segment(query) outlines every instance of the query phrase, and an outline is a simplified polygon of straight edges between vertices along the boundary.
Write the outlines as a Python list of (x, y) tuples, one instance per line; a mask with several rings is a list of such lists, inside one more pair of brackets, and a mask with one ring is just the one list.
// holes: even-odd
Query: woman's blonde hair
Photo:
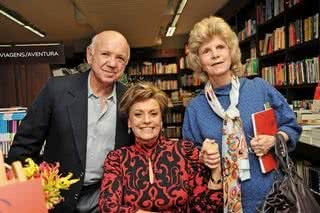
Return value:
[(123, 96), (120, 102), (120, 112), (127, 117), (128, 117), (131, 108), (135, 103), (143, 101), (150, 99), (152, 99), (156, 100), (159, 104), (162, 115), (164, 115), (164, 113), (168, 105), (168, 98), (166, 94), (161, 90), (159, 88), (148, 82), (137, 82), (139, 83), (134, 83), (126, 92)]
[(187, 60), (190, 66), (190, 68), (197, 72), (202, 72), (199, 58), (198, 53), (200, 47), (203, 43), (208, 41), (215, 36), (218, 36), (226, 43), (229, 48), (231, 52), (231, 65), (230, 69), (234, 75), (238, 76), (241, 71), (241, 54), (239, 46), (239, 42), (237, 36), (228, 23), (219, 17), (211, 16), (206, 18), (195, 24), (193, 29), (191, 31), (189, 37), (188, 45), (189, 53), (187, 57)]

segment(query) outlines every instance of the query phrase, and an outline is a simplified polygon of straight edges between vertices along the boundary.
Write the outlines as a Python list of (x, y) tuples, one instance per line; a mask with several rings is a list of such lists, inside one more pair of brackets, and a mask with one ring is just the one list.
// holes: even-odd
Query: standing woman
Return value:
[[(218, 17), (208, 17), (196, 24), (190, 33), (189, 42), (189, 51), (188, 60), (192, 69), (198, 72), (203, 72), (208, 79), (204, 89), (188, 106), (185, 113), (183, 127), (183, 139), (194, 141), (199, 148), (205, 140), (213, 140), (218, 144), (222, 165), (224, 200), (224, 212), (237, 212), (254, 213), (271, 188), (275, 175), (275, 171), (265, 174), (261, 172), (258, 157), (272, 151), (275, 140), (275, 136), (261, 135), (254, 137), (251, 115), (256, 112), (264, 110), (264, 104), (269, 103), (275, 111), (278, 125), (278, 130), (277, 134), (281, 134), (287, 142), (289, 149), (293, 151), (302, 129), (297, 125), (294, 112), (290, 108), (285, 99), (276, 89), (260, 78), (248, 79), (239, 77), (241, 66), (241, 56), (238, 39), (236, 35), (225, 21)], [(207, 166), (217, 161), (217, 155), (207, 155), (202, 157)]]
[[(163, 113), (167, 106), (168, 100), (166, 94), (156, 87), (149, 83), (135, 83), (124, 95), (120, 105), (120, 111), (128, 116), (128, 128), (132, 131), (135, 138), (135, 144), (131, 146), (122, 148), (109, 153), (106, 159), (104, 167), (104, 175), (102, 183), (99, 204), (101, 212), (204, 212), (221, 212), (222, 208), (222, 184), (214, 181), (221, 179), (221, 169), (220, 164), (209, 169), (202, 164), (199, 160), (199, 151), (194, 147), (193, 143), (185, 141), (173, 141), (165, 139), (161, 134)], [(203, 155), (207, 155), (207, 153), (218, 152), (218, 147), (206, 142), (207, 146), (203, 150)]]

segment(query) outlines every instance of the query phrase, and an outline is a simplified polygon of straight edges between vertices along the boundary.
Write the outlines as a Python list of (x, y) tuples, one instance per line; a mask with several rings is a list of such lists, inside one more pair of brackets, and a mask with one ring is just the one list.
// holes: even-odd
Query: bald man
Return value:
[(50, 78), (47, 83), (29, 109), (16, 134), (8, 158), (9, 163), (15, 160), (23, 160), (30, 157), (36, 160), (40, 160), (40, 151), (45, 141), (44, 153), (41, 159), (48, 162), (60, 162), (60, 171), (65, 175), (69, 172), (73, 173), (73, 178), (80, 178), (79, 182), (71, 186), (70, 190), (63, 192), (64, 200), (56, 206), (53, 212), (98, 212), (98, 200), (100, 185), (103, 173), (103, 163), (108, 152), (126, 145), (130, 145), (132, 140), (129, 138), (126, 120), (120, 117), (117, 106), (121, 97), (127, 88), (118, 81), (124, 71), (130, 56), (129, 44), (123, 35), (115, 31), (104, 31), (94, 36), (91, 43), (87, 49), (87, 61), (92, 66), (89, 72), (63, 77)]

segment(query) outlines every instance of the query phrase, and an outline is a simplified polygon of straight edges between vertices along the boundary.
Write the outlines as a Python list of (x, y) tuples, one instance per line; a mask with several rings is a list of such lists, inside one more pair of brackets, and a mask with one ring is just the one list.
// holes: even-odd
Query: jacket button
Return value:
[(79, 198), (79, 194), (76, 193), (74, 197), (76, 200)]
[(84, 175), (84, 173), (82, 171), (80, 174), (80, 177), (83, 177)]

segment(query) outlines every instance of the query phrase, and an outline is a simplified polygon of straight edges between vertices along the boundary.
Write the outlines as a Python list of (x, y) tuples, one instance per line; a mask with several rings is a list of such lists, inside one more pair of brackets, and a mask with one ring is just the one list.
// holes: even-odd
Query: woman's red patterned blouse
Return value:
[[(209, 190), (207, 187), (210, 175), (209, 169), (199, 162), (199, 151), (195, 148), (191, 142), (183, 141), (178, 142), (166, 140), (162, 137), (153, 144), (141, 145), (137, 143), (129, 147), (124, 147), (109, 153), (106, 159), (104, 167), (104, 175), (101, 187), (101, 192), (99, 202), (101, 212), (134, 212), (139, 209), (157, 212), (222, 212), (222, 191)], [(149, 159), (152, 166), (152, 170), (154, 174), (154, 181), (152, 184), (149, 179)]]

